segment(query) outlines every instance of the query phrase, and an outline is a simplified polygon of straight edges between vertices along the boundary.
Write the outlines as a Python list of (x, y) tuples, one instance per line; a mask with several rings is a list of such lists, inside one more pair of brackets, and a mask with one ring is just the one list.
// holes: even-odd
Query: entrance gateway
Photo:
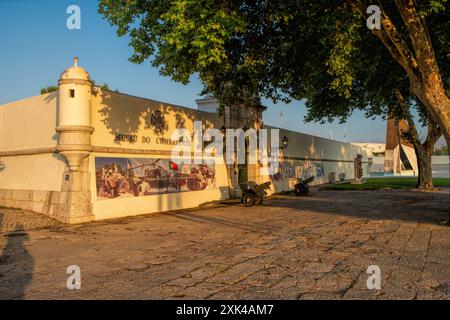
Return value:
[(208, 164), (204, 163), (180, 165), (171, 161), (171, 151), (174, 144), (171, 140), (171, 132), (183, 128), (193, 132), (195, 121), (201, 121), (205, 128), (216, 128), (220, 130), (244, 128), (259, 129), (278, 129), (263, 124), (262, 115), (266, 107), (259, 105), (247, 105), (239, 104), (223, 107), (223, 116), (217, 117), (217, 101), (210, 97), (197, 101), (198, 110), (101, 89), (94, 86), (87, 71), (78, 65), (78, 58), (72, 66), (63, 71), (58, 82), (59, 91), (0, 105), (0, 206), (28, 210), (44, 214), (66, 223), (74, 223), (195, 207), (203, 203), (241, 196), (241, 186), (251, 181), (259, 184), (272, 181), (272, 192), (291, 191), (299, 178), (316, 177), (314, 184), (328, 183), (331, 176), (343, 175), (348, 179), (352, 179), (354, 174), (354, 158), (361, 153), (364, 174), (369, 172), (366, 150), (358, 146), (281, 129), (278, 135), (289, 140), (289, 145), (280, 151), (278, 172), (269, 176), (260, 174), (260, 164)]

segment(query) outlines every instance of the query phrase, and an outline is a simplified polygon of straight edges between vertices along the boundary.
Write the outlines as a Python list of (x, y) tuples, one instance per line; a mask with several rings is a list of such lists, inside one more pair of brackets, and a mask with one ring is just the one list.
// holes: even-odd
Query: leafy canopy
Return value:
[[(170, 1), (152, 0), (100, 0), (99, 11), (111, 24), (115, 25), (120, 36), (128, 34), (131, 39), (130, 44), (134, 51), (130, 61), (141, 64), (148, 59), (162, 74), (182, 83), (187, 83), (193, 74), (198, 74), (204, 85), (205, 93), (213, 93), (223, 105), (237, 102), (258, 103), (261, 96), (275, 100), (306, 99), (309, 112), (308, 120), (316, 120), (338, 118), (344, 121), (355, 108), (366, 110), (368, 116), (384, 113), (391, 106), (394, 99), (393, 88), (400, 88), (409, 99), (414, 99), (409, 92), (409, 80), (404, 71), (392, 58), (388, 51), (366, 26), (365, 22), (351, 4), (358, 2), (367, 8), (371, 1), (336, 0), (281, 0), (277, 1), (261, 0), (174, 0)], [(450, 86), (449, 60), (450, 56), (450, 31), (449, 5), (447, 0), (425, 0), (417, 2), (417, 7), (427, 26), (447, 90)], [(389, 0), (376, 1), (397, 26), (398, 32), (407, 40), (407, 30), (393, 1)]]

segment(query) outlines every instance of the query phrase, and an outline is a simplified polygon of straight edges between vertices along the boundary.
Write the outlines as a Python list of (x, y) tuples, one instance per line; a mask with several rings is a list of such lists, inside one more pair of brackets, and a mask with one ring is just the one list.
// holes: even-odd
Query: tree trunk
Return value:
[(433, 190), (434, 188), (432, 176), (431, 157), (432, 159), (432, 150), (428, 149), (427, 151), (423, 145), (420, 151), (415, 153), (420, 153), (420, 155), (417, 155), (417, 160), (419, 172), (417, 188), (423, 190)]
[(442, 131), (439, 126), (427, 112), (427, 119), (428, 131), (426, 139), (422, 145), (419, 140), (419, 145), (416, 147), (415, 145), (416, 153), (420, 153), (420, 158), (418, 155), (419, 175), (418, 188), (425, 190), (433, 190), (432, 170), (431, 163), (433, 150), (435, 145), (438, 140), (442, 135)]
[[(446, 222), (444, 223), (449, 226), (450, 226), (450, 151), (448, 152), (449, 154), (449, 182), (448, 186), (449, 190), (449, 195), (448, 212), (448, 217)], [(447, 143), (447, 147), (448, 149), (450, 146), (450, 138), (449, 136), (445, 136), (445, 138)]]
[[(450, 100), (447, 94), (431, 40), (426, 28), (426, 23), (420, 16), (415, 0), (396, 0), (395, 2), (404, 23), (412, 47), (411, 48), (402, 36), (389, 16), (383, 11), (381, 16), (382, 28), (371, 30), (380, 40), (393, 57), (405, 71), (409, 78), (412, 92), (420, 100), (434, 120), (439, 126), (446, 139), (447, 146), (450, 147)], [(348, 0), (348, 3), (354, 8), (355, 12), (360, 14), (366, 21), (368, 17), (366, 7), (363, 1)], [(450, 200), (449, 203), (449, 218), (448, 222), (450, 225)]]
[[(449, 176), (450, 174), (450, 135), (445, 135), (445, 137), (447, 144), (447, 148), (449, 155)], [(449, 186), (448, 184), (449, 190), (449, 196), (448, 213), (448, 220), (447, 218), (446, 224), (450, 226), (450, 176), (449, 179)]]
[[(450, 148), (450, 99), (446, 95), (443, 87), (437, 88), (432, 88), (426, 87), (423, 93), (422, 97), (421, 102), (425, 104), (433, 115), (434, 120), (438, 123), (444, 135), (448, 148)], [(448, 218), (446, 224), (450, 226), (450, 198), (449, 196), (448, 213)], [(450, 165), (449, 168), (450, 171)]]
[[(411, 85), (413, 90), (412, 91), (417, 97), (424, 105), (432, 118), (440, 127), (448, 145), (450, 144), (450, 99), (445, 95), (445, 90), (440, 82), (434, 82), (430, 83), (428, 82), (424, 84), (418, 84), (412, 83)], [(432, 87), (435, 85), (437, 87)]]
[(427, 113), (427, 119), (428, 131), (426, 139), (424, 143), (421, 142), (412, 116), (410, 112), (409, 107), (406, 103), (400, 89), (396, 88), (395, 93), (398, 103), (408, 124), (409, 132), (408, 136), (411, 143), (413, 144), (416, 156), (419, 171), (418, 174), (418, 181), (417, 188), (423, 190), (434, 190), (432, 175), (431, 159), (433, 148), (437, 141), (442, 134), (440, 128), (429, 113)]
[[(448, 218), (446, 222), (447, 225), (450, 225), (450, 176), (449, 179), (449, 186), (448, 184), (449, 192), (449, 203), (448, 214)], [(450, 174), (450, 151), (449, 153), (449, 176)], [(447, 142), (448, 147), (449, 146), (449, 142)]]

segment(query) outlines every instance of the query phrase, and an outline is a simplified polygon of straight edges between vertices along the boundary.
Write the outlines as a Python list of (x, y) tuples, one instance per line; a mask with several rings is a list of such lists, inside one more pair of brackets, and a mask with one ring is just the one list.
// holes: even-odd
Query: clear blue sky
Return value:
[[(194, 77), (189, 85), (185, 86), (174, 82), (168, 78), (160, 76), (158, 70), (151, 67), (149, 63), (138, 65), (130, 63), (128, 59), (133, 52), (128, 45), (128, 37), (119, 38), (112, 27), (97, 13), (97, 0), (0, 0), (0, 104), (6, 103), (39, 94), (40, 88), (50, 85), (55, 85), (63, 69), (71, 65), (73, 56), (80, 56), (80, 63), (97, 83), (108, 83), (110, 87), (129, 94), (195, 108), (195, 102), (201, 89), (200, 81)], [(347, 133), (347, 141), (371, 141), (384, 142), (386, 126), (382, 120), (365, 119), (361, 113), (353, 115), (346, 124), (304, 124), (305, 106), (300, 102), (275, 105), (267, 100), (263, 103), (269, 107), (263, 116), (266, 124), (281, 126), (280, 112), (283, 111), (283, 128), (316, 135), (318, 131), (322, 137), (328, 137), (332, 129), (334, 139), (344, 140), (344, 129)], [(66, 28), (67, 7), (73, 4), (81, 7), (81, 30), (70, 30)]]

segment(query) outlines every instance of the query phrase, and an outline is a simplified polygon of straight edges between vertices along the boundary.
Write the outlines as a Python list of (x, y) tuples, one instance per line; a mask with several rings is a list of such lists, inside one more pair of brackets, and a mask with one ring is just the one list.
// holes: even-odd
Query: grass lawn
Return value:
[[(383, 178), (367, 178), (365, 183), (359, 185), (357, 184), (354, 185), (349, 182), (335, 185), (327, 186), (327, 189), (338, 190), (368, 190), (391, 189), (408, 189), (415, 188), (417, 183), (417, 178), (411, 177), (387, 177)], [(449, 178), (434, 178), (433, 181), (435, 187), (449, 187)]]

